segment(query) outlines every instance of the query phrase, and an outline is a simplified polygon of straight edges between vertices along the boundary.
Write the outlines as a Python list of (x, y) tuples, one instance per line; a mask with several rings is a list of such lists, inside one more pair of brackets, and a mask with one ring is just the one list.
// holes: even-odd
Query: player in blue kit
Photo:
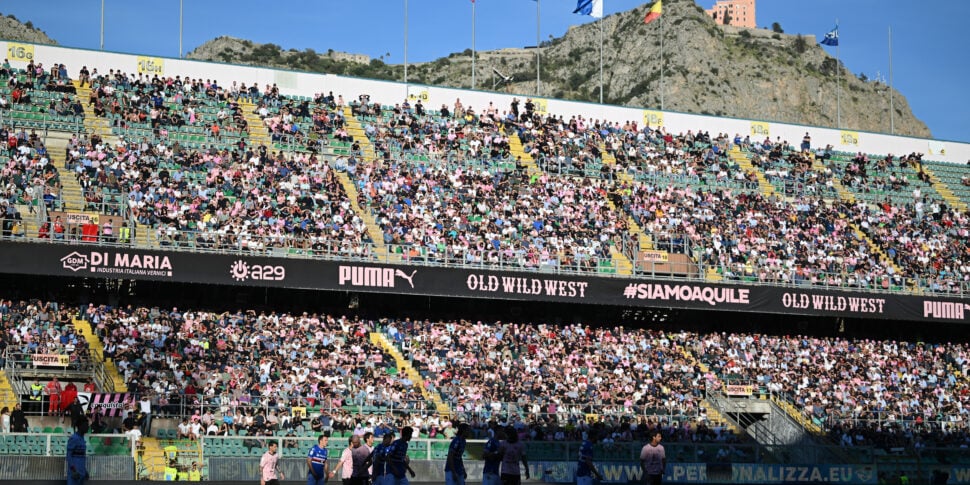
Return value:
[(306, 459), (308, 468), (307, 481), (307, 485), (325, 485), (327, 477), (327, 462), (329, 453), (327, 447), (329, 438), (325, 435), (320, 435), (318, 439), (318, 443), (312, 447), (309, 451)]
[(467, 478), (467, 473), (464, 466), (463, 460), (466, 444), (466, 439), (470, 429), (468, 424), (463, 423), (458, 426), (456, 435), (450, 443), (445, 468), (445, 481), (446, 485), (464, 485)]
[(500, 449), (500, 442), (504, 437), (504, 432), (501, 428), (489, 430), (489, 438), (484, 446), (483, 455), (484, 462), (482, 484), (485, 485), (500, 485), (500, 466), (502, 459), (502, 455)]
[(582, 443), (580, 447), (576, 475), (576, 481), (577, 485), (592, 485), (594, 477), (602, 481), (602, 477), (595, 467), (593, 461), (593, 445), (584, 432)]
[(412, 479), (416, 475), (409, 465), (409, 458), (407, 453), (409, 444), (413, 434), (413, 428), (406, 426), (401, 430), (401, 437), (391, 444), (387, 453), (387, 458), (389, 475), (385, 476), (385, 485), (408, 485), (409, 481), (407, 477), (409, 473)]
[(394, 431), (388, 431), (383, 435), (382, 442), (375, 447), (372, 451), (369, 460), (372, 470), (372, 485), (384, 485), (389, 474), (388, 463), (388, 454), (394, 438)]
[(67, 485), (83, 485), (88, 478), (88, 474), (86, 466), (86, 445), (84, 436), (87, 432), (89, 426), (86, 418), (77, 421), (74, 434), (68, 440), (66, 452), (66, 460), (68, 469), (67, 480)]

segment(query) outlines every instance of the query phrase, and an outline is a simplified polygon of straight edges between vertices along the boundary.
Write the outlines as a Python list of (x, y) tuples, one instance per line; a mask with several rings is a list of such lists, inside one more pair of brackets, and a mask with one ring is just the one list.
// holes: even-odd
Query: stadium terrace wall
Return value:
[(787, 287), (625, 278), (621, 277), (569, 275), (537, 271), (502, 271), (480, 267), (450, 268), (423, 265), (379, 264), (359, 262), (136, 249), (52, 243), (0, 241), (0, 273), (112, 279), (126, 279), (170, 282), (341, 291), (391, 293), (410, 295), (562, 302), (622, 306), (710, 310), (960, 323), (970, 316), (970, 300), (944, 297), (834, 290), (808, 286)]
[[(402, 102), (408, 96), (421, 100), (428, 108), (437, 108), (444, 104), (450, 108), (459, 97), (464, 105), (480, 111), (493, 101), (500, 110), (506, 110), (514, 96), (506, 94), (362, 79), (325, 74), (318, 74), (198, 61), (107, 52), (5, 41), (0, 42), (12, 65), (23, 68), (31, 58), (46, 64), (65, 63), (71, 76), (76, 76), (82, 65), (106, 74), (111, 68), (128, 73), (156, 74), (173, 77), (177, 75), (216, 80), (220, 84), (228, 86), (234, 81), (263, 85), (276, 83), (282, 94), (311, 96), (315, 93), (331, 91), (349, 101), (355, 100), (360, 93), (370, 94), (371, 100), (391, 105)], [(824, 146), (830, 144), (838, 150), (853, 152), (908, 154), (914, 152), (925, 153), (927, 159), (958, 163), (970, 161), (970, 144), (838, 129), (816, 127), (754, 120), (726, 118), (561, 100), (536, 98), (539, 111), (565, 116), (580, 115), (589, 119), (605, 119), (619, 122), (636, 120), (641, 123), (649, 121), (651, 126), (664, 125), (672, 134), (700, 129), (731, 134), (751, 135), (755, 139), (779, 137), (794, 144), (799, 143), (806, 131), (810, 132), (814, 146)]]

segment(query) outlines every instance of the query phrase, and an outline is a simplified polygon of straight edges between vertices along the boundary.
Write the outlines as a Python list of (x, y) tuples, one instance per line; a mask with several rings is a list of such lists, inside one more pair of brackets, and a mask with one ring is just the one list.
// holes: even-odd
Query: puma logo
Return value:
[(413, 281), (412, 280), (417, 271), (416, 269), (412, 271), (410, 276), (406, 275), (402, 270), (398, 269), (395, 272), (395, 276), (399, 277), (403, 279), (407, 280), (411, 288), (414, 289)]

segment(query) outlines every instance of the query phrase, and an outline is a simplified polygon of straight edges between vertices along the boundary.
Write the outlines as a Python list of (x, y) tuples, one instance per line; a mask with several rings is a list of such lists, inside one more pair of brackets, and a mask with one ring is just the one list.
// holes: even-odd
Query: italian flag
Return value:
[(644, 18), (644, 23), (648, 24), (660, 17), (662, 10), (662, 0), (657, 0), (650, 8)]

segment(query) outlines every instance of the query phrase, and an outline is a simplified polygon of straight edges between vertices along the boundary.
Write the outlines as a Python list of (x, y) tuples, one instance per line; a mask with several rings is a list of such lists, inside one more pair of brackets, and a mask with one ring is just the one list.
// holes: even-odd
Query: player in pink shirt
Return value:
[(280, 479), (285, 479), (284, 475), (278, 468), (279, 455), (277, 453), (278, 444), (274, 441), (269, 443), (267, 452), (262, 457), (260, 461), (260, 468), (261, 478), (260, 485), (278, 485)]

